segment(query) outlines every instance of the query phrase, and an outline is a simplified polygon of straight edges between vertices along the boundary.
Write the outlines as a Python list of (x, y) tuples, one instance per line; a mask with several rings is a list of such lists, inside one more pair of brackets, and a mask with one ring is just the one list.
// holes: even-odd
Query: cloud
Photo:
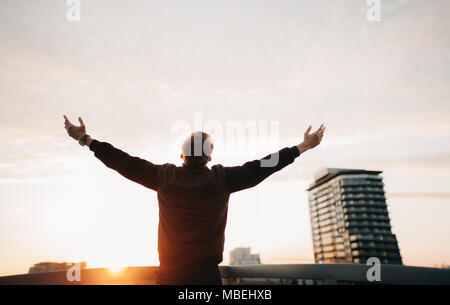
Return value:
[(388, 199), (417, 199), (430, 200), (437, 201), (450, 202), (450, 193), (436, 193), (414, 192), (401, 192), (403, 193), (397, 192), (389, 192), (385, 194)]
[(58, 141), (58, 139), (46, 136), (35, 136), (0, 136), (0, 148), (2, 151), (0, 158), (0, 181), (17, 181), (40, 178), (57, 177), (67, 172), (66, 161), (71, 158), (67, 154), (69, 150), (71, 151), (71, 155), (78, 155), (69, 149), (69, 141)]

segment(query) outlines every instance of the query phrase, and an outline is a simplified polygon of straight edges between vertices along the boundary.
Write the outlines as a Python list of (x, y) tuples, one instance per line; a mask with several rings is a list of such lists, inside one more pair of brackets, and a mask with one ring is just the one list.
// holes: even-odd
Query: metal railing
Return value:
[[(380, 265), (380, 282), (369, 282), (367, 276), (370, 266), (362, 264), (288, 264), (266, 265), (223, 266), (219, 266), (225, 284), (238, 284), (240, 279), (273, 279), (322, 281), (324, 283), (345, 283), (368, 284), (372, 283), (394, 285), (450, 285), (450, 269), (444, 269), (420, 267), (414, 267), (399, 265)], [(81, 281), (68, 281), (66, 271), (25, 274), (0, 277), (0, 285), (65, 285), (82, 284), (93, 285), (116, 284), (155, 284), (158, 271), (158, 267), (152, 266), (148, 267), (127, 267), (118, 272), (114, 272), (107, 268), (89, 269), (81, 270)], [(289, 283), (296, 283), (294, 280)]]

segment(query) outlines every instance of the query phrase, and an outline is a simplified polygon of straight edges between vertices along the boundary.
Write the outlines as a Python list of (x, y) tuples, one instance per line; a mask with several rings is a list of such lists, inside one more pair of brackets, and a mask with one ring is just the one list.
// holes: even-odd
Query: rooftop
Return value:
[[(380, 264), (380, 282), (372, 282), (368, 280), (367, 274), (373, 266), (362, 264), (282, 264), (278, 265), (219, 266), (224, 284), (232, 285), (241, 283), (237, 280), (242, 278), (254, 280), (259, 279), (261, 284), (268, 279), (280, 279), (279, 284), (325, 283), (332, 284), (344, 283), (365, 284), (374, 284), (437, 285), (450, 285), (450, 269), (445, 269), (385, 264)], [(21, 285), (59, 285), (88, 284), (92, 285), (115, 284), (135, 284), (142, 285), (155, 284), (158, 269), (156, 265), (146, 267), (128, 267), (118, 272), (114, 272), (107, 268), (89, 269), (81, 270), (81, 281), (68, 281), (66, 271), (16, 275), (0, 277), (0, 285), (16, 284)]]
[(321, 169), (315, 173), (314, 178), (314, 182), (308, 187), (308, 191), (332, 179), (333, 178), (343, 174), (370, 174), (377, 175), (382, 173), (382, 171), (367, 170), (361, 169), (334, 168), (323, 168)]

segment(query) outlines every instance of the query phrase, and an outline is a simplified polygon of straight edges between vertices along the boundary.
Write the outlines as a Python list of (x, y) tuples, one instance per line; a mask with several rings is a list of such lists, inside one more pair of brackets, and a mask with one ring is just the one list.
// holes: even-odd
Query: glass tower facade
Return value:
[(369, 257), (377, 257), (384, 264), (402, 264), (401, 257), (396, 236), (392, 233), (381, 174), (381, 171), (372, 171), (353, 169), (325, 168), (316, 174), (315, 180), (308, 189), (309, 193), (309, 203), (313, 243), (315, 262), (334, 263), (365, 263)]

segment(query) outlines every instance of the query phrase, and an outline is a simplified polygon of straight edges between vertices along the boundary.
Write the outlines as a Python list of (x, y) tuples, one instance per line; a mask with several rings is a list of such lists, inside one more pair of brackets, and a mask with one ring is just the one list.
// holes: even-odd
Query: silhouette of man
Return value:
[[(290, 148), (286, 147), (276, 153), (259, 160), (250, 161), (240, 166), (228, 167), (218, 164), (209, 169), (206, 165), (211, 159), (211, 154), (214, 147), (211, 137), (203, 132), (195, 132), (183, 143), (181, 157), (184, 161), (182, 167), (171, 164), (158, 165), (137, 157), (133, 157), (108, 143), (92, 139), (86, 132), (86, 126), (79, 117), (80, 126), (73, 125), (64, 114), (66, 129), (69, 135), (82, 145), (86, 145), (107, 167), (115, 170), (123, 176), (157, 192), (159, 208), (158, 247), (160, 266), (157, 280), (157, 284), (222, 284), (218, 264), (223, 260), (224, 235), (227, 218), (228, 202), (231, 193), (253, 187), (275, 172), (294, 162), (299, 155), (321, 143), (325, 128), (322, 124), (315, 133), (310, 134), (311, 126), (305, 131), (303, 142)], [(268, 166), (274, 155), (277, 162)]]

